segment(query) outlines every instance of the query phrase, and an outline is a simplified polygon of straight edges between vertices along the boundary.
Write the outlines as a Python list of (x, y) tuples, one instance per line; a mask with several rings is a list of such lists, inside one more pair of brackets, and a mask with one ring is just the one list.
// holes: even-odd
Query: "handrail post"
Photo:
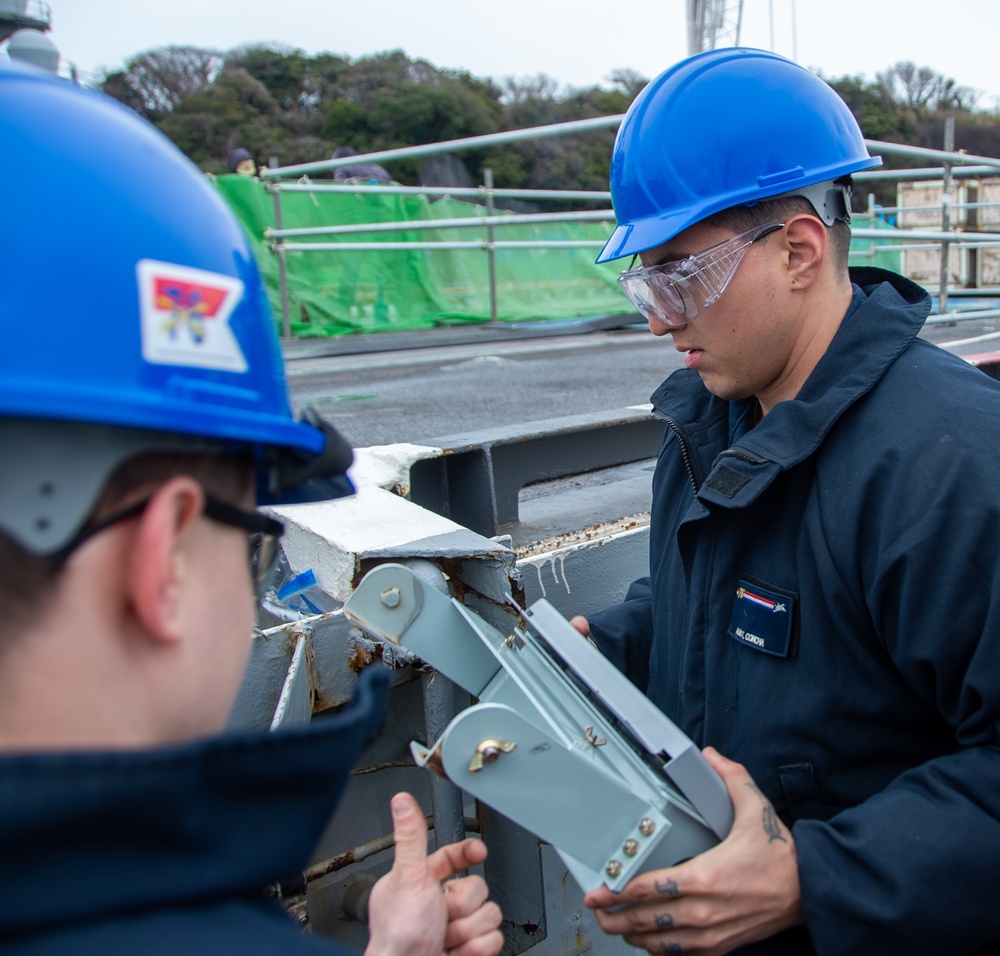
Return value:
[[(291, 337), (289, 300), (284, 242), (284, 237), (279, 237), (274, 248), (278, 261), (282, 316), (282, 335), (287, 338)], [(267, 188), (273, 193), (274, 203), (274, 213), (275, 229), (282, 230), (281, 191), (280, 182), (267, 182)], [(270, 156), (268, 164), (270, 168), (277, 168), (277, 156)]]
[[(867, 201), (869, 222), (870, 228), (875, 229), (876, 216), (875, 209), (876, 206), (874, 193), (869, 191)], [(870, 266), (874, 267), (876, 265), (877, 247), (876, 239), (872, 238), (870, 242), (869, 253)]]
[[(940, 279), (938, 311), (940, 315), (945, 315), (948, 307), (948, 293), (950, 250), (950, 244), (946, 239), (941, 245)], [(952, 163), (946, 159), (943, 164), (942, 197), (942, 232), (950, 231), (950, 215), (952, 180)], [(954, 151), (955, 118), (952, 113), (945, 120), (943, 149), (947, 154)]]
[[(489, 284), (490, 318), (491, 324), (496, 324), (498, 312), (497, 305), (496, 271), (494, 238), (494, 230), (492, 225), (487, 224), (487, 248)], [(484, 189), (488, 221), (494, 215), (494, 185), (493, 172), (491, 168), (484, 168)]]

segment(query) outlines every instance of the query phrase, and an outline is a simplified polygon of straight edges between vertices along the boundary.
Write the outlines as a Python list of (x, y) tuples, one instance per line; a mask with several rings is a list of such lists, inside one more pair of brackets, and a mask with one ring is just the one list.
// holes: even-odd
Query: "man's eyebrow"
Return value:
[(688, 252), (683, 252), (667, 249), (657, 256), (655, 260), (645, 264), (646, 268), (682, 261), (690, 257), (694, 253)]

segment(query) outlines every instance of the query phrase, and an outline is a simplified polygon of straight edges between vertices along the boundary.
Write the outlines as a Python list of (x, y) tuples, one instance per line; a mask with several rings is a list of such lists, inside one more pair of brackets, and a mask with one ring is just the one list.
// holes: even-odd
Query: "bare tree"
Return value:
[(648, 83), (648, 79), (634, 69), (628, 68), (618, 68), (611, 71), (607, 78), (615, 88), (626, 94), (630, 100), (635, 98), (638, 94)]
[(876, 84), (883, 96), (888, 102), (909, 107), (919, 116), (930, 110), (974, 109), (978, 94), (971, 88), (959, 86), (954, 80), (944, 76), (925, 66), (919, 67), (911, 61), (901, 61), (876, 75)]
[(131, 60), (124, 71), (110, 75), (103, 85), (104, 91), (118, 99), (149, 119), (156, 121), (173, 111), (182, 100), (205, 89), (212, 84), (224, 65), (225, 57), (220, 51), (188, 47), (171, 46), (145, 52)]

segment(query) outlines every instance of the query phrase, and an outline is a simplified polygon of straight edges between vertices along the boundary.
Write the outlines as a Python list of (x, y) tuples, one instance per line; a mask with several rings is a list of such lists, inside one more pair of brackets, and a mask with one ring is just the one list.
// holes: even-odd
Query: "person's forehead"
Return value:
[(683, 259), (706, 249), (730, 237), (732, 233), (720, 227), (699, 222), (685, 229), (661, 245), (640, 253), (640, 260), (646, 267)]

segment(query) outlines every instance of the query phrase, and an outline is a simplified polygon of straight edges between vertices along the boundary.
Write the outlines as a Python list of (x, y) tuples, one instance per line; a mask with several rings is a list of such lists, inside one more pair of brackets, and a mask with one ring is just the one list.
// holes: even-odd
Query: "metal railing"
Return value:
[[(334, 252), (480, 249), (488, 255), (490, 319), (496, 321), (497, 297), (494, 256), (499, 249), (557, 249), (602, 248), (604, 240), (495, 240), (494, 231), (497, 227), (569, 222), (615, 222), (614, 210), (610, 206), (594, 210), (522, 214), (496, 214), (495, 204), (498, 199), (610, 203), (610, 191), (518, 189), (493, 188), (492, 170), (484, 170), (484, 185), (474, 187), (408, 186), (396, 184), (328, 183), (310, 181), (309, 176), (359, 164), (415, 158), (543, 138), (576, 135), (596, 130), (617, 128), (624, 116), (617, 115), (515, 130), (308, 163), (264, 169), (261, 174), (273, 195), (275, 227), (265, 232), (278, 261), (281, 292), (283, 335), (291, 335), (286, 252)], [(1000, 247), (1000, 232), (974, 232), (952, 227), (952, 211), (1000, 208), (1000, 203), (952, 203), (950, 190), (952, 178), (995, 176), (1000, 180), (1000, 158), (972, 155), (953, 149), (953, 126), (946, 131), (945, 149), (939, 150), (866, 139), (871, 154), (923, 160), (941, 165), (915, 169), (879, 169), (854, 174), (857, 186), (889, 179), (900, 181), (942, 180), (942, 203), (932, 206), (875, 207), (870, 196), (869, 215), (941, 209), (941, 229), (879, 229), (854, 225), (852, 238), (873, 240), (869, 252), (851, 252), (854, 259), (866, 255), (872, 258), (880, 251), (940, 249), (941, 258), (937, 311), (930, 321), (949, 322), (1000, 316), (1000, 308), (974, 311), (949, 309), (949, 256), (951, 249), (974, 250)], [(484, 205), (484, 216), (399, 222), (366, 223), (283, 229), (280, 198), (284, 192), (335, 192), (347, 189), (355, 193), (437, 196), (474, 199)], [(465, 240), (349, 241), (299, 241), (318, 237), (351, 236), (399, 231), (430, 231), (442, 229), (483, 229), (483, 238)]]

